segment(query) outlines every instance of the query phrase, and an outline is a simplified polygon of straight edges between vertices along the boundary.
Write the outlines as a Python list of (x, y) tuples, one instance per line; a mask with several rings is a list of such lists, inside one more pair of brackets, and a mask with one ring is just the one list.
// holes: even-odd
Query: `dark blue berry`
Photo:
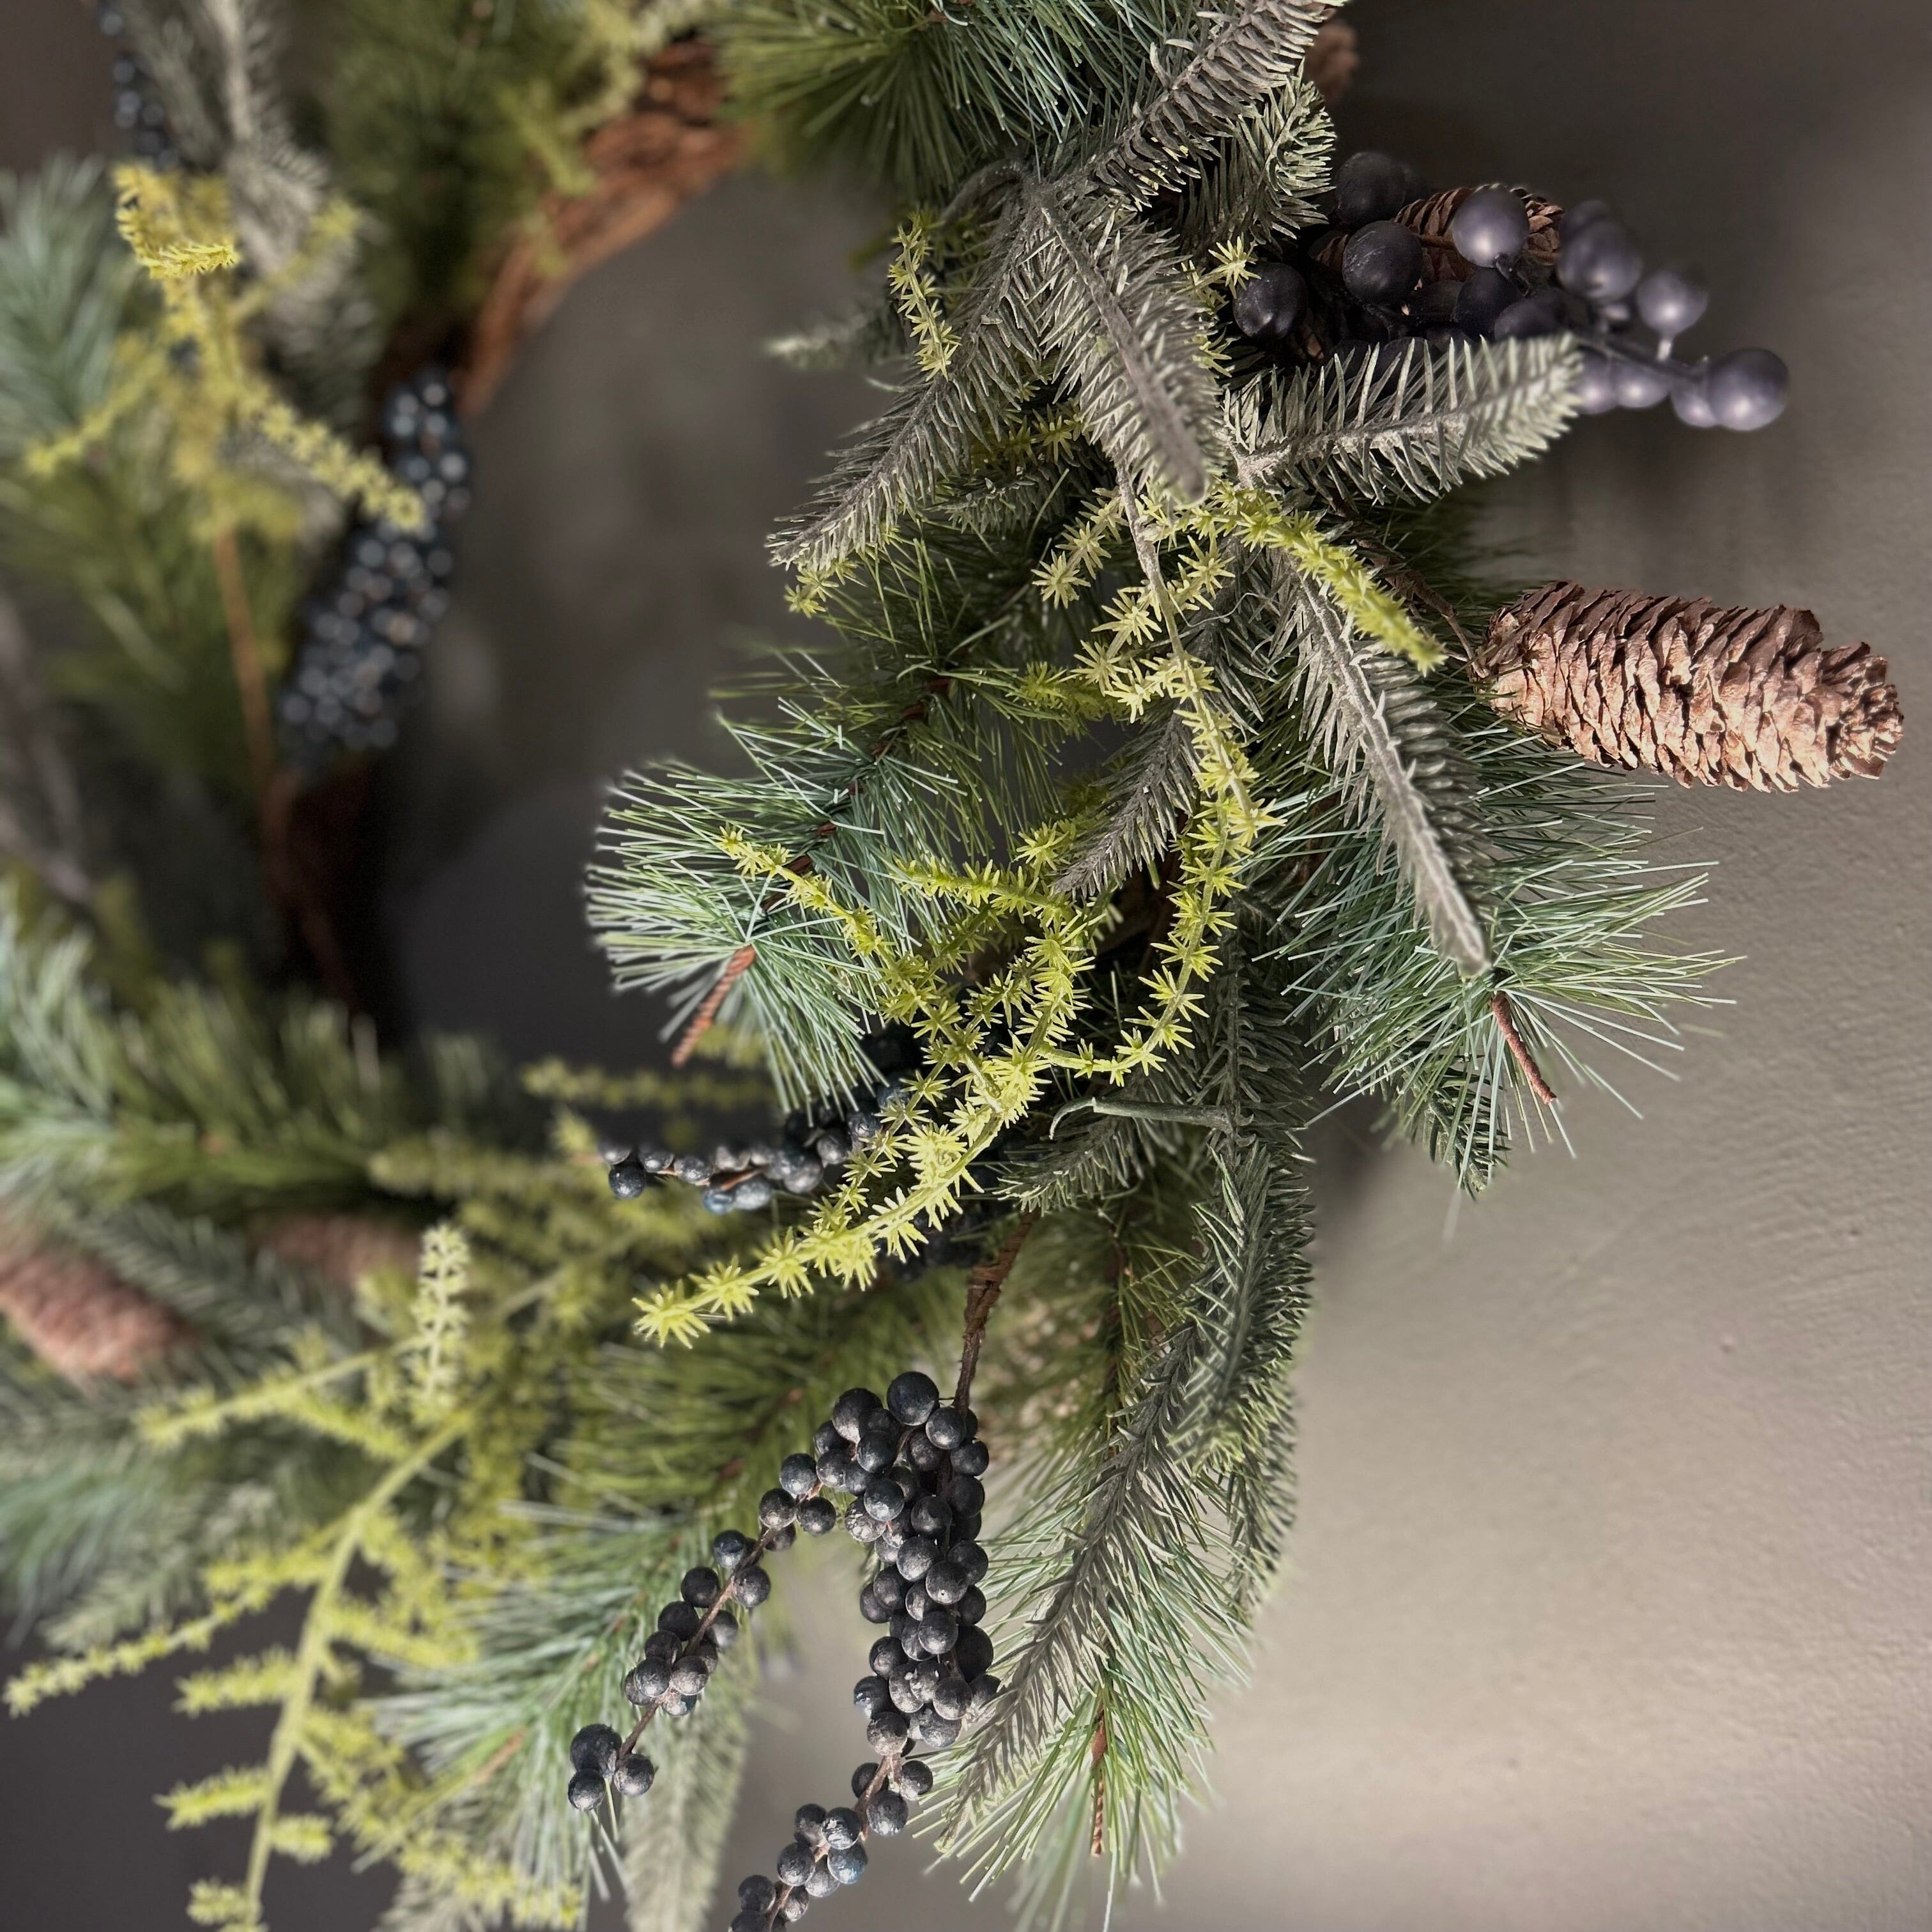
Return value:
[(994, 1654), (992, 1643), (980, 1626), (970, 1626), (962, 1630), (954, 1652), (954, 1661), (961, 1674), (970, 1681), (982, 1675), (992, 1665)]
[(924, 1426), (926, 1436), (935, 1446), (944, 1450), (955, 1450), (968, 1438), (959, 1412), (949, 1405), (936, 1408), (927, 1418)]
[(770, 1531), (789, 1527), (796, 1519), (796, 1504), (791, 1496), (782, 1488), (773, 1488), (764, 1493), (758, 1504), (758, 1518), (762, 1528)]
[(896, 1557), (896, 1567), (902, 1577), (908, 1582), (925, 1578), (938, 1558), (938, 1544), (930, 1537), (916, 1534), (908, 1538)]
[(701, 1621), (701, 1612), (690, 1603), (679, 1601), (667, 1604), (659, 1612), (658, 1629), (684, 1642), (695, 1636)]
[(668, 1670), (664, 1663), (646, 1658), (627, 1673), (623, 1682), (623, 1693), (628, 1702), (640, 1707), (654, 1702), (669, 1688), (670, 1679)]
[(848, 1808), (838, 1808), (829, 1811), (824, 1818), (823, 1836), (825, 1844), (834, 1851), (857, 1845), (862, 1834), (862, 1822), (856, 1812)]
[(888, 1635), (875, 1640), (868, 1653), (868, 1665), (873, 1672), (882, 1677), (888, 1676), (902, 1659), (902, 1654), (896, 1640)]
[(909, 1729), (908, 1717), (896, 1709), (888, 1709), (875, 1714), (868, 1723), (866, 1732), (867, 1742), (872, 1748), (884, 1754), (896, 1750), (905, 1741)]
[(922, 1579), (930, 1600), (945, 1606), (956, 1604), (963, 1598), (972, 1580), (954, 1556), (950, 1556), (934, 1564)]
[(868, 1718), (886, 1707), (891, 1701), (889, 1681), (881, 1675), (874, 1674), (859, 1679), (854, 1687), (853, 1698), (854, 1707), (865, 1712)]
[(722, 1588), (720, 1576), (711, 1568), (698, 1565), (687, 1570), (680, 1582), (680, 1595), (686, 1604), (703, 1609), (708, 1608), (717, 1601)]
[(916, 1758), (908, 1758), (902, 1760), (893, 1782), (900, 1790), (916, 1797), (926, 1796), (931, 1791), (934, 1781), (934, 1774), (930, 1766)]
[(738, 1887), (737, 1897), (741, 1906), (762, 1914), (768, 1912), (776, 1900), (776, 1888), (770, 1878), (762, 1874), (754, 1874), (742, 1881)]
[(875, 1762), (862, 1763), (856, 1768), (850, 1781), (852, 1790), (855, 1797), (862, 1799), (880, 1771), (880, 1766)]
[(920, 1712), (913, 1721), (916, 1741), (932, 1748), (943, 1748), (956, 1742), (962, 1727), (960, 1720), (943, 1717), (934, 1709), (928, 1708)]
[(802, 1500), (812, 1495), (818, 1480), (814, 1458), (802, 1454), (786, 1456), (781, 1465), (778, 1474), (779, 1486), (794, 1499)]
[(1268, 346), (1278, 346), (1290, 342), (1306, 308), (1306, 286), (1300, 274), (1290, 265), (1279, 261), (1256, 264), (1255, 272), (1235, 290), (1232, 311), (1236, 327), (1246, 338)]
[(721, 1532), (713, 1540), (711, 1552), (713, 1563), (720, 1573), (729, 1576), (746, 1558), (752, 1555), (754, 1546), (753, 1540), (736, 1529), (728, 1529)]
[(796, 1513), (797, 1526), (809, 1535), (819, 1536), (828, 1533), (835, 1526), (837, 1518), (836, 1508), (830, 1499), (822, 1496), (813, 1496), (799, 1504)]
[(857, 1443), (873, 1413), (880, 1407), (879, 1399), (872, 1391), (861, 1388), (850, 1389), (839, 1397), (832, 1412), (832, 1424), (848, 1442)]
[(830, 1896), (839, 1888), (839, 1881), (824, 1862), (816, 1863), (806, 1879), (804, 1889), (808, 1898), (820, 1899)]
[(775, 1867), (779, 1880), (784, 1884), (794, 1886), (803, 1886), (816, 1862), (811, 1849), (803, 1840), (796, 1838), (779, 1851)]
[(572, 1807), (583, 1812), (595, 1809), (604, 1799), (606, 1790), (605, 1780), (594, 1772), (582, 1771), (572, 1776), (568, 1785), (568, 1799)]
[(1359, 302), (1378, 304), (1399, 302), (1414, 286), (1423, 270), (1423, 251), (1420, 241), (1413, 231), (1394, 220), (1377, 220), (1350, 236), (1343, 251), (1342, 276), (1348, 292)]
[(986, 1600), (983, 1594), (976, 1586), (969, 1588), (956, 1606), (956, 1612), (963, 1624), (976, 1624), (983, 1618), (987, 1606)]
[(826, 1859), (826, 1870), (839, 1886), (848, 1886), (856, 1883), (866, 1870), (867, 1856), (863, 1846), (856, 1842), (830, 1851)]
[(622, 1749), (622, 1740), (613, 1727), (599, 1722), (584, 1726), (574, 1736), (569, 1747), (570, 1762), (577, 1772), (593, 1773), (601, 1779), (608, 1779), (616, 1768)]
[(904, 1829), (910, 1814), (904, 1799), (892, 1791), (883, 1790), (875, 1792), (866, 1803), (866, 1819), (869, 1832), (880, 1836), (897, 1835)]
[(769, 1598), (772, 1586), (768, 1573), (754, 1564), (742, 1568), (733, 1578), (733, 1593), (748, 1610), (758, 1608)]
[(641, 1162), (633, 1155), (616, 1162), (609, 1169), (608, 1178), (611, 1192), (618, 1198), (626, 1200), (635, 1198), (643, 1193), (650, 1178)]
[(720, 1609), (714, 1613), (709, 1634), (712, 1641), (720, 1651), (728, 1649), (736, 1640), (740, 1633), (736, 1619), (728, 1610)]
[(620, 1796), (628, 1798), (641, 1797), (648, 1792), (655, 1779), (656, 1767), (650, 1757), (634, 1750), (621, 1758), (611, 1778), (612, 1786)]

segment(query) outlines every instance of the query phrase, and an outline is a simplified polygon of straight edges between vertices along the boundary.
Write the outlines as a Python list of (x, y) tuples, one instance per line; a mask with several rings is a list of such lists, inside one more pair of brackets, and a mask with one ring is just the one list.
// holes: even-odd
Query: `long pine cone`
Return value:
[(1683, 784), (1721, 784), (1739, 789), (1790, 790), (1850, 776), (1876, 777), (1900, 740), (1904, 724), (1886, 663), (1863, 643), (1829, 648), (1811, 611), (1785, 606), (1721, 608), (1711, 603), (1553, 582), (1496, 614), (1474, 667), (1490, 683), (1492, 702), (1508, 718), (1596, 764), (1658, 771)]

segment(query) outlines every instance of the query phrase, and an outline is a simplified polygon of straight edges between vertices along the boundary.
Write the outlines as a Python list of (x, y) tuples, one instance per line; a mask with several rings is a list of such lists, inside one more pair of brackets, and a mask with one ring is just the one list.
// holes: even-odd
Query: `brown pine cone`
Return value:
[(1309, 46), (1304, 60), (1304, 70), (1309, 82), (1320, 94), (1325, 106), (1332, 110), (1355, 79), (1360, 64), (1358, 38), (1354, 28), (1344, 21), (1330, 20), (1318, 28)]
[[(1393, 218), (1416, 232), (1424, 245), (1423, 278), (1425, 285), (1447, 279), (1467, 280), (1474, 268), (1449, 240), (1449, 224), (1459, 206), (1476, 188), (1464, 185), (1440, 192), (1406, 205)], [(1541, 197), (1520, 191), (1529, 218), (1529, 233), (1522, 258), (1528, 266), (1546, 269), (1553, 266), (1556, 256), (1562, 207)], [(1325, 238), (1316, 250), (1316, 260), (1339, 274), (1348, 236), (1338, 230)]]
[(159, 1358), (188, 1339), (190, 1331), (176, 1316), (89, 1256), (47, 1243), (16, 1220), (0, 1210), (0, 1312), (33, 1352), (57, 1372), (77, 1383), (100, 1378), (131, 1382)]
[(398, 1270), (413, 1276), (418, 1268), (419, 1238), (416, 1232), (399, 1224), (346, 1213), (282, 1215), (255, 1225), (250, 1232), (256, 1246), (344, 1290), (352, 1290), (361, 1277), (380, 1268)]
[(1901, 739), (1903, 720), (1886, 662), (1862, 643), (1827, 648), (1814, 614), (1790, 607), (1737, 608), (1554, 582), (1496, 614), (1474, 663), (1502, 714), (1594, 763), (1665, 772), (1682, 784), (1717, 783), (1741, 788), (1791, 790), (1850, 776), (1876, 777)]

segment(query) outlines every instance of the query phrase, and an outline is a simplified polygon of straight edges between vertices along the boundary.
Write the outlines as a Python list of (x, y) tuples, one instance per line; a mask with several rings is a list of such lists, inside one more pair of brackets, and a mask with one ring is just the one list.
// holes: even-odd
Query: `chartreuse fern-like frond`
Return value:
[(208, 529), (252, 527), (286, 536), (292, 532), (293, 505), (260, 478), (236, 469), (236, 441), (253, 436), (286, 455), (316, 482), (375, 516), (416, 528), (426, 518), (417, 494), (394, 480), (377, 458), (353, 451), (325, 425), (304, 418), (284, 400), (257, 367), (243, 328), (265, 293), (238, 290), (225, 274), (240, 262), (224, 190), (218, 178), (165, 173), (129, 163), (116, 170), (117, 223), (131, 253), (153, 280), (160, 299), (160, 323), (148, 340), (124, 340), (122, 369), (108, 394), (74, 427), (28, 452), (28, 466), (44, 476), (76, 460), (130, 413), (152, 408), (161, 411), (170, 427), (170, 463), (180, 483), (206, 503)]

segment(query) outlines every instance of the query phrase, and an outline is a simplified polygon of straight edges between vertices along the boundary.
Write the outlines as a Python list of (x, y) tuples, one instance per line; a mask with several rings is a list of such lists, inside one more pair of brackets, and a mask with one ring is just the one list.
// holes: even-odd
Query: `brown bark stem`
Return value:
[(1021, 1250), (1039, 1218), (1038, 1210), (1028, 1210), (1022, 1214), (1016, 1228), (995, 1255), (974, 1268), (968, 1279), (960, 1366), (953, 1407), (962, 1411), (968, 1408), (988, 1321)]
[(1507, 1046), (1538, 1100), (1547, 1106), (1556, 1106), (1558, 1097), (1540, 1069), (1517, 1027), (1514, 1010), (1506, 993), (1498, 988), (1492, 994), (1491, 1010)]
[(718, 978), (682, 1034), (670, 1059), (673, 1068), (681, 1068), (688, 1063), (700, 1040), (710, 1028), (729, 993), (757, 958), (756, 946), (748, 943), (738, 948), (729, 958)]
[(242, 717), (251, 781), (258, 807), (266, 803), (274, 775), (275, 762), (272, 714), (266, 679), (234, 530), (226, 525), (214, 533), (211, 544)]
[(1104, 1703), (1100, 1707), (1090, 1748), (1093, 1790), (1089, 1851), (1096, 1858), (1104, 1856), (1106, 1848), (1105, 1834), (1106, 1772), (1108, 1736)]

